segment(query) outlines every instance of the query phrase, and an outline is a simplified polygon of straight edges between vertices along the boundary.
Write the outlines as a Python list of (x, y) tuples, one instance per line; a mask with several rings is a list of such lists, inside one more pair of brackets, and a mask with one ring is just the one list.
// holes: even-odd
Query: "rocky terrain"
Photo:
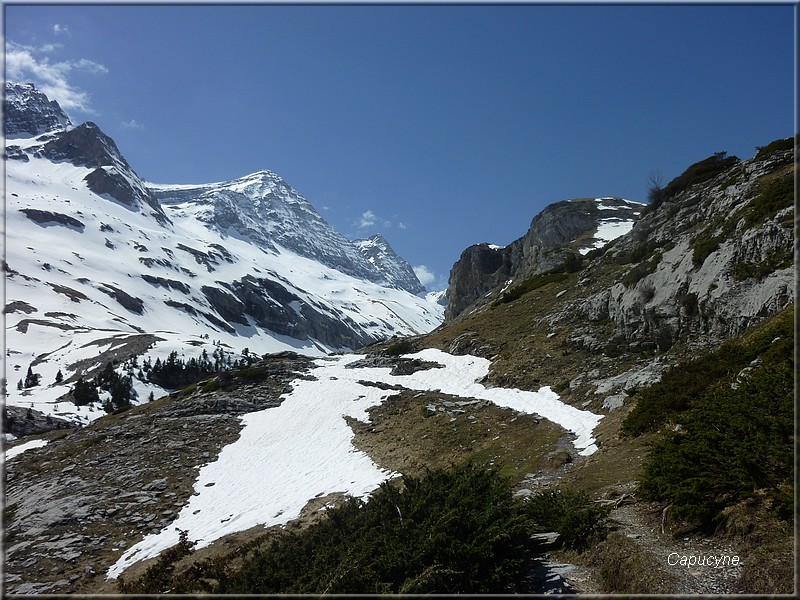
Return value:
[[(49, 443), (17, 455), (6, 463), (6, 590), (10, 593), (112, 593), (120, 589), (108, 573), (125, 552), (190, 519), (185, 510), (221, 481), (202, 478), (249, 433), (296, 401), (298, 390), (318, 404), (293, 418), (310, 425), (308, 444), (326, 443), (349, 459), (368, 459), (388, 476), (415, 475), (471, 459), (494, 467), (513, 482), (513, 494), (522, 500), (556, 488), (583, 491), (594, 504), (608, 507), (609, 536), (583, 552), (552, 547), (529, 557), (531, 582), (551, 581), (553, 591), (679, 594), (746, 592), (787, 591), (787, 559), (792, 547), (791, 527), (773, 516), (765, 493), (729, 507), (718, 531), (705, 531), (669, 516), (669, 504), (647, 500), (639, 487), (653, 444), (681, 428), (672, 421), (636, 436), (624, 433), (623, 425), (647, 391), (675, 366), (732, 342), (766, 335), (775, 321), (791, 321), (796, 300), (794, 253), (795, 144), (792, 139), (776, 141), (745, 161), (719, 153), (691, 166), (662, 189), (654, 189), (648, 207), (615, 198), (583, 199), (555, 203), (534, 218), (528, 233), (504, 249), (482, 244), (467, 249), (451, 271), (446, 322), (433, 331), (372, 341), (354, 354), (311, 360), (292, 353), (275, 354), (210, 377), (147, 404), (94, 420), (86, 427), (33, 434)], [(296, 518), (273, 526), (241, 529), (206, 544), (178, 565), (178, 572), (192, 574), (192, 566), (214, 555), (235, 562), (245, 548), (264, 547), (270, 538), (325, 518), (325, 511), (340, 503), (350, 477), (343, 473), (340, 488), (299, 489), (307, 506)], [(205, 296), (218, 318), (234, 324), (241, 315), (257, 316), (266, 295), (276, 300), (271, 310), (289, 312), (301, 293), (254, 279), (234, 279)], [(270, 175), (210, 188), (190, 202), (179, 187), (156, 190), (162, 201), (171, 193), (167, 215), (174, 222), (181, 210), (206, 214), (242, 199), (229, 191), (235, 187), (279, 185)], [(672, 569), (664, 559), (672, 552), (738, 553), (748, 558), (740, 568), (713, 571)], [(577, 431), (513, 402), (534, 395), (543, 413), (548, 397), (559, 411), (592, 419), (591, 441), (579, 446)], [(338, 419), (314, 420), (338, 402), (347, 439), (333, 444), (322, 429), (341, 425)], [(223, 268), (224, 252), (209, 249), (193, 257), (199, 267)], [(759, 359), (730, 374), (721, 387), (731, 389), (759, 368)], [(36, 309), (20, 299), (6, 310), (34, 326)], [(21, 437), (11, 447), (26, 443), (43, 418), (32, 412), (33, 427), (15, 426)], [(125, 580), (136, 580), (157, 558), (124, 569)], [(608, 230), (621, 227), (629, 232), (603, 244)], [(312, 482), (317, 475), (312, 464), (298, 479)], [(287, 482), (264, 478), (262, 482), (275, 489)], [(766, 348), (781, 341), (781, 336), (768, 335)], [(164, 278), (158, 286), (181, 289)], [(278, 462), (297, 460), (292, 451)]]
[(168, 526), (192, 494), (198, 468), (215, 460), (221, 449), (236, 440), (243, 425), (238, 416), (279, 405), (291, 382), (304, 373), (310, 361), (292, 353), (274, 355), (251, 366), (247, 372), (206, 382), (205, 389), (165, 398), (101, 420), (78, 430), (55, 430), (45, 437), (48, 446), (29, 451), (6, 463), (5, 575), (6, 591), (13, 594), (93, 592), (104, 588), (105, 572), (123, 550), (143, 536)]

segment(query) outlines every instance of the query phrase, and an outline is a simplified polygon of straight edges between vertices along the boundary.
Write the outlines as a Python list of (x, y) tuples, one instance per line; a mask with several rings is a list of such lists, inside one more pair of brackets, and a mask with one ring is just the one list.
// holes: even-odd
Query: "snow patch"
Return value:
[(5, 460), (8, 461), (29, 450), (47, 445), (48, 440), (40, 439), (36, 439), (15, 446), (6, 450), (5, 453)]
[(153, 557), (178, 542), (178, 530), (187, 530), (189, 538), (201, 548), (226, 535), (258, 525), (267, 527), (284, 524), (297, 517), (310, 499), (335, 492), (365, 498), (385, 480), (399, 475), (380, 467), (352, 444), (353, 433), (343, 417), (368, 421), (368, 409), (381, 403), (394, 392), (359, 383), (368, 381), (399, 385), (412, 390), (437, 390), (462, 397), (488, 400), (499, 406), (544, 417), (557, 423), (575, 435), (575, 445), (583, 456), (592, 454), (597, 448), (592, 432), (602, 416), (564, 404), (548, 386), (536, 392), (499, 388), (488, 389), (478, 382), (488, 373), (489, 360), (473, 356), (454, 356), (435, 349), (430, 349), (406, 356), (439, 363), (443, 368), (419, 371), (407, 376), (391, 375), (391, 369), (383, 367), (346, 368), (350, 364), (365, 357), (353, 354), (316, 360), (315, 380), (297, 379), (280, 406), (242, 416), (244, 427), (238, 440), (224, 448), (215, 462), (202, 467), (194, 487), (195, 493), (173, 523), (159, 533), (148, 536), (125, 552), (106, 575), (113, 580), (133, 563)]

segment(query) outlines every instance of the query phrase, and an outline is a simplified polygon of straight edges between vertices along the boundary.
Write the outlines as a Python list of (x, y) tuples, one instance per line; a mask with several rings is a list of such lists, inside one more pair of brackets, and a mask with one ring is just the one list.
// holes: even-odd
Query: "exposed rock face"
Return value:
[(113, 140), (101, 131), (97, 125), (91, 122), (87, 122), (62, 133), (46, 143), (37, 151), (37, 155), (54, 161), (65, 160), (77, 166), (82, 166), (95, 169), (85, 178), (89, 188), (99, 195), (107, 195), (133, 210), (150, 210), (153, 217), (163, 225), (169, 223), (169, 219), (164, 213), (157, 199), (136, 174), (122, 155)]
[(377, 234), (368, 238), (356, 240), (353, 242), (361, 254), (385, 276), (386, 283), (400, 288), (415, 294), (425, 293), (425, 288), (418, 279), (411, 265), (397, 254), (382, 235)]
[(602, 259), (628, 265), (628, 270), (619, 282), (581, 301), (575, 308), (578, 314), (590, 321), (612, 320), (614, 324), (613, 344), (630, 347), (650, 343), (664, 350), (680, 339), (699, 338), (711, 343), (737, 335), (752, 325), (795, 301), (793, 190), (792, 182), (795, 168), (792, 150), (784, 150), (739, 163), (708, 180), (692, 186), (666, 201), (659, 207), (646, 213), (629, 234), (619, 239)]
[(6, 138), (23, 137), (34, 137), (45, 133), (63, 131), (72, 127), (72, 122), (56, 101), (49, 100), (46, 95), (36, 89), (32, 83), (13, 83), (7, 82), (5, 87), (4, 116), (4, 133)]
[(96, 124), (88, 121), (56, 137), (45, 144), (41, 150), (41, 155), (53, 161), (66, 160), (77, 166), (84, 166), (90, 168), (105, 166), (121, 166), (130, 170), (130, 167), (111, 138), (104, 134)]
[(610, 238), (602, 229), (610, 224), (623, 225), (618, 230), (620, 234), (637, 220), (643, 205), (618, 198), (563, 200), (547, 206), (542, 212), (535, 216), (527, 233), (506, 247), (500, 247), (483, 243), (467, 248), (452, 268), (448, 286), (446, 320), (452, 319), (474, 304), (481, 306), (480, 300), (488, 293), (517, 279), (545, 271), (563, 262), (568, 255), (577, 251), (582, 253)]
[(248, 326), (251, 321), (276, 333), (301, 340), (312, 338), (336, 348), (360, 347), (375, 340), (344, 315), (331, 312), (327, 309), (312, 306), (274, 280), (246, 276), (240, 280), (225, 285), (223, 289), (219, 287), (203, 286), (201, 291), (217, 313), (230, 323)]
[(464, 250), (460, 257), (451, 270), (447, 293), (447, 305), (445, 313), (446, 320), (455, 318), (469, 306), (488, 292), (499, 287), (510, 278), (513, 268), (511, 254), (507, 249), (483, 243), (471, 246)]
[(34, 409), (17, 406), (5, 406), (3, 410), (3, 432), (12, 434), (18, 438), (36, 434), (39, 434), (58, 429), (66, 429), (73, 428), (75, 425), (63, 419), (48, 415)]
[(86, 226), (79, 220), (64, 214), (51, 211), (46, 211), (28, 208), (19, 210), (30, 219), (35, 222), (43, 225), (56, 223), (62, 225), (75, 228), (82, 231)]

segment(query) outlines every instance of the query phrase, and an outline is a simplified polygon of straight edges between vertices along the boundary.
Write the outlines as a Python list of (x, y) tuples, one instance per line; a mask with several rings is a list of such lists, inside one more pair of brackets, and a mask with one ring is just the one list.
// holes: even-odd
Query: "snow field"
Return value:
[(35, 439), (15, 446), (5, 451), (5, 461), (9, 461), (26, 451), (45, 446), (48, 442), (47, 440), (39, 439)]
[(576, 435), (575, 445), (583, 456), (592, 454), (597, 448), (591, 433), (602, 416), (565, 405), (548, 386), (536, 392), (497, 388), (488, 389), (476, 382), (488, 373), (489, 360), (471, 356), (454, 356), (437, 350), (430, 349), (406, 356), (434, 362), (444, 366), (404, 376), (392, 376), (389, 368), (346, 368), (348, 364), (363, 359), (362, 355), (346, 355), (316, 360), (315, 381), (297, 379), (279, 407), (242, 416), (244, 428), (238, 440), (223, 449), (216, 461), (201, 468), (194, 487), (195, 493), (173, 523), (159, 533), (148, 536), (127, 550), (108, 572), (107, 577), (114, 580), (131, 564), (154, 556), (178, 542), (178, 529), (188, 531), (188, 537), (201, 548), (226, 535), (258, 525), (270, 526), (284, 524), (297, 517), (309, 499), (337, 492), (364, 498), (377, 488), (383, 480), (398, 475), (377, 466), (366, 454), (352, 446), (353, 433), (344, 419), (345, 415), (368, 422), (368, 409), (379, 404), (394, 392), (360, 384), (359, 380), (397, 384), (413, 390), (440, 390), (444, 393), (488, 400), (500, 406), (527, 413), (535, 413), (555, 422)]

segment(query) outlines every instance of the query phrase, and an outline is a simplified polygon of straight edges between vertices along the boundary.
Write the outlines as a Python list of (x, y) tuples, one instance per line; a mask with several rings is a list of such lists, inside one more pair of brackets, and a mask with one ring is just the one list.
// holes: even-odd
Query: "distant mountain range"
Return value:
[[(164, 359), (173, 350), (186, 359), (219, 348), (238, 359), (244, 349), (258, 354), (289, 349), (313, 355), (356, 348), (387, 337), (428, 332), (442, 321), (443, 306), (416, 295), (425, 291), (409, 264), (396, 254), (382, 235), (353, 243), (331, 227), (304, 198), (276, 174), (265, 170), (231, 181), (196, 185), (158, 185), (142, 181), (111, 139), (91, 121), (74, 126), (61, 108), (30, 84), (6, 83), (6, 309), (10, 402), (34, 407), (48, 414), (92, 418), (88, 408), (77, 409), (62, 399), (79, 377), (90, 378), (112, 360), (121, 362), (136, 356)], [(41, 385), (13, 392), (18, 375), (24, 379), (29, 366), (41, 378)], [(146, 381), (134, 381), (138, 395), (163, 392)]]

